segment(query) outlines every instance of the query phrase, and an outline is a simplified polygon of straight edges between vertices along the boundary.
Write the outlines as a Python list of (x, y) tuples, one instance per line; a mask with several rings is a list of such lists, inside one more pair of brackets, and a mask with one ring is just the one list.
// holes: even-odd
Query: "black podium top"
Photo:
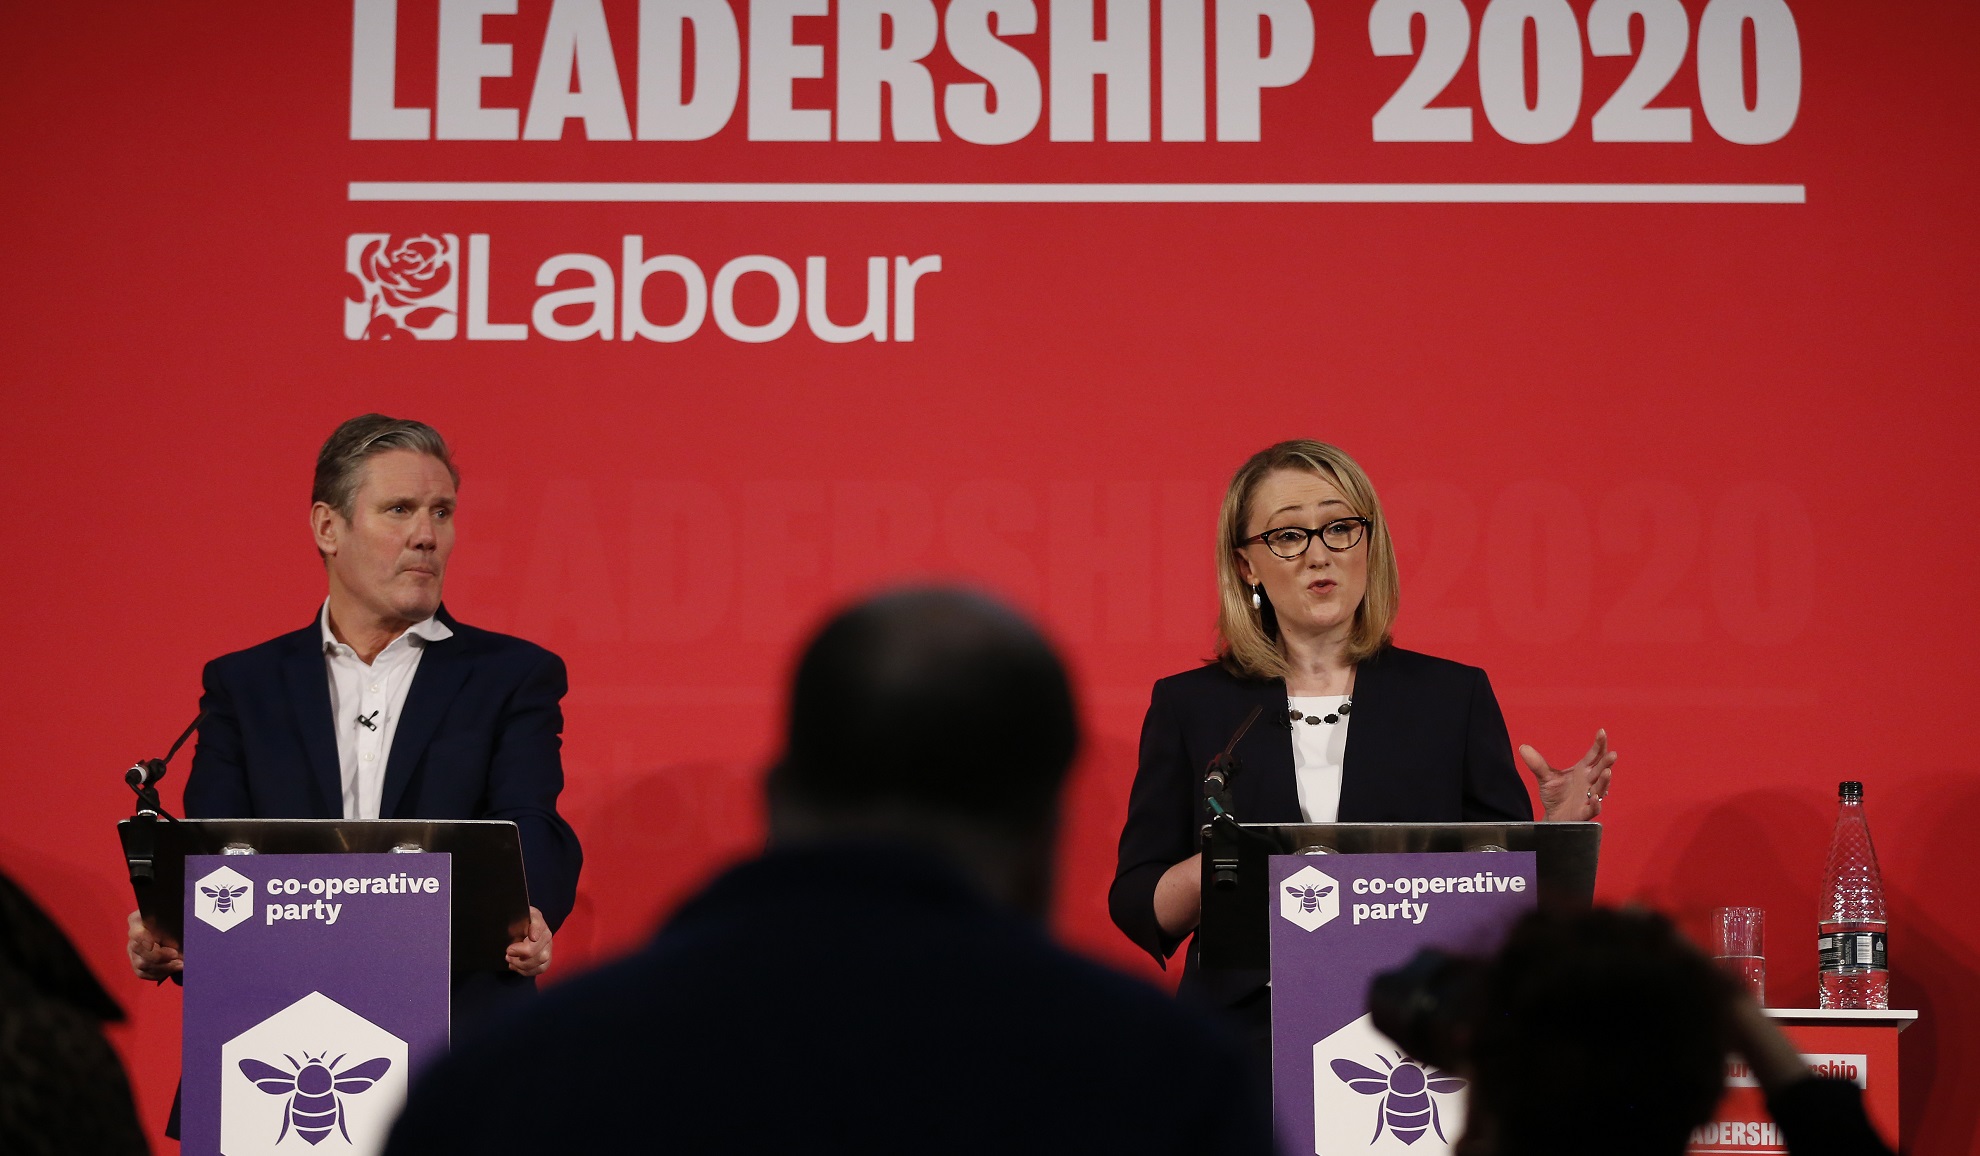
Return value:
[(183, 937), (185, 857), (190, 855), (442, 852), (452, 855), (452, 955), (459, 970), (507, 971), (506, 947), (528, 931), (530, 905), (516, 823), (505, 820), (420, 820), (212, 819), (169, 822), (140, 818), (120, 822), (119, 829), (141, 915), (158, 930), (177, 941)]
[(1599, 823), (1495, 822), (1282, 824), (1243, 824), (1222, 819), (1203, 827), (1203, 908), (1198, 937), (1204, 967), (1264, 970), (1269, 962), (1268, 926), (1273, 905), (1267, 878), (1267, 859), (1274, 854), (1339, 854), (1510, 851), (1535, 851), (1539, 903), (1542, 908), (1585, 907), (1592, 903), (1601, 836)]

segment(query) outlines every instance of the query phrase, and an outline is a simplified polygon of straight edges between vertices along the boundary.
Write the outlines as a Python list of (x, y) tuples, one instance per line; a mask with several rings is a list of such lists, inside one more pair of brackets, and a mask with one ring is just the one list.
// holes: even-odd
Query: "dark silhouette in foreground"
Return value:
[(1073, 698), (1061, 662), (1034, 629), (1000, 606), (960, 592), (922, 591), (882, 596), (831, 621), (803, 655), (791, 694), (786, 751), (768, 779), (771, 845), (763, 856), (727, 872), (683, 907), (643, 952), (554, 990), (477, 1047), (456, 1052), (416, 1085), (387, 1152), (420, 1156), (500, 1150), (869, 1153), (1270, 1153), (1264, 1097), (1232, 1042), (1158, 992), (1061, 951), (1043, 932), (1059, 796), (1078, 738)]
[(105, 1156), (148, 1153), (124, 1068), (101, 1030), (106, 1023), (123, 1021), (124, 1013), (97, 981), (65, 935), (29, 896), (5, 876), (0, 876), (0, 1151), (15, 1156)]
[(1405, 967), (1377, 977), (1369, 997), (1375, 1025), (1419, 1059), (1462, 1075), (1471, 1082), (1466, 1131), (1455, 1147), (1459, 1156), (1681, 1156), (1694, 1129), (1710, 1121), (1724, 1089), (1726, 1055), (1742, 1055), (1757, 1079), (1792, 1156), (1891, 1156), (1865, 1117), (1860, 1090), (1851, 1081), (1817, 1078), (1741, 986), (1683, 939), (1667, 919), (1651, 912), (1599, 909), (1575, 914), (1537, 913), (1521, 921), (1497, 955), (1483, 961), (1425, 950)]

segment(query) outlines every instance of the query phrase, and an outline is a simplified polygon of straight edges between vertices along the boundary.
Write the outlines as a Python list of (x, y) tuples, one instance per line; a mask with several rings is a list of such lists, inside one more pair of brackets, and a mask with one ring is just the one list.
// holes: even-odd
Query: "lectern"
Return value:
[(1477, 953), (1491, 951), (1512, 921), (1535, 907), (1586, 907), (1592, 900), (1601, 829), (1595, 823), (1243, 824), (1222, 817), (1205, 826), (1201, 958), (1204, 965), (1270, 976), (1274, 1105), (1281, 1145), (1288, 1153), (1327, 1155), (1394, 1149), (1433, 1154), (1447, 1151), (1463, 1129), (1464, 1080), (1410, 1058), (1372, 1027), (1366, 993), (1375, 974), (1402, 965), (1423, 946)]
[(189, 1156), (275, 1156), (328, 1143), (361, 1156), (380, 1151), (413, 1073), (447, 1049), (451, 976), (460, 971), (506, 969), (505, 948), (527, 930), (529, 906), (516, 824), (491, 820), (161, 820), (142, 816), (119, 824), (140, 912), (158, 932), (179, 942), (186, 958), (180, 1149)]

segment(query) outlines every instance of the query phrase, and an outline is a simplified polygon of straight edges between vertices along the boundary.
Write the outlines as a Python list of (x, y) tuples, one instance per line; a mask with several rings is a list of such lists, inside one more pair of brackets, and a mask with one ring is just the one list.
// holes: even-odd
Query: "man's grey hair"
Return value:
[(328, 504), (347, 520), (352, 518), (365, 462), (379, 454), (396, 450), (406, 450), (431, 456), (446, 466), (456, 487), (461, 478), (452, 461), (449, 448), (439, 432), (425, 423), (370, 413), (344, 421), (323, 444), (316, 463), (311, 502)]

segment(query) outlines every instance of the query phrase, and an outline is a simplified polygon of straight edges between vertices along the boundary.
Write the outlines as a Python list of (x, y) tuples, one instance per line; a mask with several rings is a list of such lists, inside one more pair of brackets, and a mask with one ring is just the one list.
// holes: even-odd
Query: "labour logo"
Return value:
[(358, 283), (345, 303), (345, 335), (351, 339), (452, 339), (457, 334), (460, 260), (458, 236), (453, 234), (402, 236), (375, 234), (352, 234), (347, 241), (347, 271)]
[(194, 916), (224, 933), (252, 916), (254, 907), (254, 882), (232, 869), (222, 866), (197, 881), (194, 886)]
[(381, 1152), (391, 1124), (405, 1101), (408, 1046), (395, 1036), (318, 992), (313, 992), (222, 1045), (221, 1149), (229, 1156), (275, 1156), (322, 1145), (341, 1153), (368, 1154)]
[(1338, 881), (1308, 865), (1290, 876), (1282, 884), (1279, 898), (1282, 917), (1310, 932), (1334, 920), (1341, 913)]

